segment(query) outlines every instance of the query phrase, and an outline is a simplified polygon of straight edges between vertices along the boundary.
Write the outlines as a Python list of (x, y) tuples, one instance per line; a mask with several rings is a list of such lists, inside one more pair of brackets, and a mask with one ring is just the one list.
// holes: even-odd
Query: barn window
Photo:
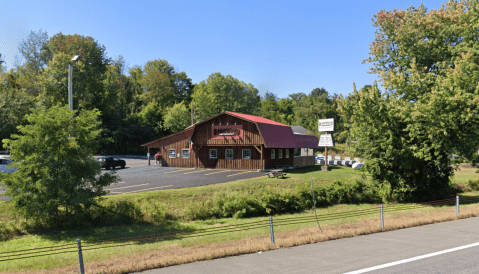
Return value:
[(217, 159), (217, 150), (215, 149), (210, 149), (209, 151), (210, 159)]
[(251, 159), (251, 150), (249, 149), (243, 149), (242, 152), (242, 158), (245, 159)]
[(184, 149), (182, 150), (183, 156), (181, 157), (185, 158), (189, 158), (189, 149)]
[(275, 149), (271, 149), (271, 159), (275, 159)]
[(279, 149), (279, 159), (282, 159), (283, 157), (283, 150), (281, 149)]
[(233, 159), (234, 157), (233, 149), (226, 149), (225, 154), (225, 158), (228, 159)]
[(170, 149), (169, 152), (169, 158), (176, 158), (176, 150), (174, 149)]
[(286, 157), (284, 158), (289, 158), (289, 149), (286, 149)]

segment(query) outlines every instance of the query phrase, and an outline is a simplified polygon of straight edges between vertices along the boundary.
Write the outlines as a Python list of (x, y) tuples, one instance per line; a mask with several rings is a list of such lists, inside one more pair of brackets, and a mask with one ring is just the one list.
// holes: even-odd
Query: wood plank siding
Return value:
[[(198, 167), (205, 168), (211, 168), (234, 169), (262, 169), (261, 156), (259, 152), (253, 147), (243, 146), (236, 146), (232, 147), (228, 146), (205, 146), (200, 149), (198, 153), (199, 159), (199, 163)], [(251, 154), (251, 159), (243, 159), (242, 154), (244, 150), (250, 150)], [(226, 149), (233, 149), (233, 159), (226, 159)], [(217, 159), (210, 159), (210, 150), (216, 150), (217, 154)]]
[[(196, 167), (196, 155), (194, 150), (189, 151), (189, 138), (187, 139), (179, 140), (171, 144), (161, 147), (162, 161), (162, 166), (183, 167)], [(188, 150), (189, 157), (185, 159), (184, 155), (183, 150)], [(175, 150), (175, 157), (173, 158), (170, 157), (170, 150)]]
[[(193, 138), (193, 142), (195, 145), (212, 146), (237, 146), (254, 145), (259, 146), (264, 143), (262, 138), (255, 123), (250, 122), (242, 119), (225, 114), (222, 114), (204, 123), (198, 124), (195, 128), (195, 132)], [(212, 139), (212, 129), (213, 125), (236, 125), (242, 125), (243, 133), (243, 137), (238, 139), (234, 138)]]

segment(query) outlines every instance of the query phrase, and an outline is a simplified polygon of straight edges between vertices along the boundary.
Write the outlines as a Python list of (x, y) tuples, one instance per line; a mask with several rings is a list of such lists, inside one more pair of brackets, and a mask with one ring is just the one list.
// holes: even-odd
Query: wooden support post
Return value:
[(199, 166), (198, 160), (199, 158), (198, 154), (199, 150), (204, 146), (202, 145), (196, 148), (198, 149), (195, 149), (195, 147), (194, 149), (195, 145), (193, 145), (193, 150), (195, 151), (196, 164), (196, 168), (200, 167)]
[(328, 164), (328, 147), (325, 147), (325, 165), (327, 168)]
[(330, 170), (328, 164), (328, 147), (325, 147), (325, 165), (321, 167), (321, 170), (325, 171), (329, 171)]
[(150, 166), (150, 150), (149, 146), (147, 150), (148, 162), (148, 166)]
[(263, 149), (263, 145), (261, 145), (261, 162), (262, 170), (266, 169), (265, 168), (264, 160)]

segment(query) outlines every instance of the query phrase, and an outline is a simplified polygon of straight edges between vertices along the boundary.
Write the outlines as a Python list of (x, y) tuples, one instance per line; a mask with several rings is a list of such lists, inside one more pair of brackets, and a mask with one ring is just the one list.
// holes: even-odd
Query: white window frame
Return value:
[(275, 149), (271, 149), (271, 159), (275, 159)]
[[(189, 158), (190, 153), (189, 149), (183, 149), (182, 152), (182, 158)], [(187, 153), (187, 157), (185, 157), (185, 150)]]
[[(210, 149), (209, 152), (209, 158), (211, 159), (215, 159), (219, 158), (216, 156), (218, 156), (217, 149)], [(215, 151), (215, 153), (214, 157), (212, 157), (212, 151)]]
[(279, 154), (278, 152), (279, 159), (282, 159), (283, 157), (283, 150), (281, 149), (279, 149)]
[[(225, 152), (225, 159), (234, 159), (234, 150), (232, 149), (226, 149)], [(228, 157), (228, 151), (231, 151), (231, 157)]]
[(286, 157), (284, 158), (289, 158), (289, 149), (286, 149), (286, 154), (285, 152), (286, 156), (285, 154)]
[[(169, 158), (176, 158), (176, 149), (169, 149)], [(173, 150), (173, 155), (172, 153)]]
[[(243, 149), (242, 152), (242, 159), (251, 159), (251, 150), (249, 149)], [(245, 156), (245, 152), (248, 151), (249, 153), (249, 155)]]

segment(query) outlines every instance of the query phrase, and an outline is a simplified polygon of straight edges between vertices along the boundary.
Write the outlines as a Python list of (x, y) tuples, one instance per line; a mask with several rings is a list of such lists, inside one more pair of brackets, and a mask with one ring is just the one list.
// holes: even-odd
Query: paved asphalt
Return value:
[(361, 272), (360, 270), (445, 250), (479, 242), (479, 217), (466, 219), (380, 233), (288, 248), (258, 253), (205, 261), (141, 272), (146, 274), (217, 273), (237, 274), (242, 273), (371, 273), (395, 273), (479, 273), (479, 247), (474, 247), (380, 269), (371, 271)]
[[(215, 169), (207, 169), (201, 168), (197, 169), (189, 168), (179, 168), (155, 166), (155, 160), (151, 161), (152, 165), (148, 166), (148, 161), (145, 159), (125, 159), (126, 163), (126, 168), (107, 171), (103, 169), (102, 173), (109, 172), (113, 172), (120, 178), (120, 182), (105, 188), (110, 191), (110, 195), (118, 195), (128, 193), (133, 193), (166, 189), (190, 187), (228, 182), (233, 181), (264, 176), (265, 173), (254, 170), (237, 170)], [(10, 198), (1, 196), (0, 201), (5, 201)], [(0, 188), (0, 194), (4, 193), (5, 189)]]
[[(266, 174), (253, 170), (240, 170), (192, 168), (179, 168), (155, 166), (153, 160), (150, 166), (147, 165), (147, 160), (139, 159), (126, 159), (127, 165), (126, 169), (119, 169), (115, 170), (116, 174), (120, 177), (120, 183), (104, 188), (110, 191), (110, 195), (116, 195), (126, 193), (130, 193), (159, 190), (165, 189), (191, 187), (198, 186), (221, 183), (263, 176)], [(110, 171), (101, 171), (104, 172), (112, 172)]]

